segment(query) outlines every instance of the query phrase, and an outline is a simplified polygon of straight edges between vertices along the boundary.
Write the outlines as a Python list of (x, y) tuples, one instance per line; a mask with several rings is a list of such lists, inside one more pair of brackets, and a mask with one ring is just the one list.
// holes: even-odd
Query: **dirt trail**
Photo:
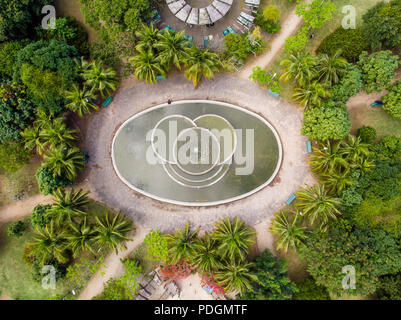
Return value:
[(295, 12), (295, 6), (285, 18), (280, 32), (275, 35), (270, 43), (270, 50), (265, 54), (258, 57), (245, 66), (237, 75), (241, 78), (248, 79), (251, 74), (254, 67), (259, 66), (266, 69), (273, 60), (281, 51), (285, 43), (286, 38), (294, 34), (303, 21), (301, 17), (297, 16)]
[(103, 291), (103, 283), (107, 282), (111, 278), (118, 276), (122, 272), (123, 268), (122, 264), (120, 260), (126, 257), (142, 243), (145, 237), (149, 230), (136, 225), (136, 230), (134, 234), (130, 237), (132, 241), (126, 242), (127, 250), (120, 252), (117, 254), (114, 252), (105, 259), (103, 263), (107, 268), (103, 268), (104, 275), (103, 276), (98, 272), (90, 279), (86, 286), (80, 294), (77, 300), (89, 300)]

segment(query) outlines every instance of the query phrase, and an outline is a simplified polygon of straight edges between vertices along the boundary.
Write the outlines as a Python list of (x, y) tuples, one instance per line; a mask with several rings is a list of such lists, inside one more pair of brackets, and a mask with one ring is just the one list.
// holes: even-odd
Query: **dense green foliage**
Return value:
[(29, 163), (29, 159), (32, 154), (29, 150), (27, 150), (21, 142), (9, 141), (5, 141), (0, 146), (0, 168), (2, 168), (8, 172), (15, 172), (21, 168), (25, 165)]
[(30, 220), (33, 227), (38, 228), (43, 228), (45, 227), (47, 223), (49, 223), (51, 219), (51, 215), (48, 214), (49, 210), (51, 209), (51, 205), (36, 205), (30, 216)]
[(40, 192), (45, 195), (52, 194), (56, 189), (60, 187), (64, 187), (72, 184), (69, 180), (64, 177), (58, 176), (54, 177), (52, 170), (49, 167), (45, 166), (40, 166), (35, 175), (38, 182)]
[(377, 134), (376, 130), (372, 127), (368, 126), (363, 126), (357, 130), (357, 136), (360, 137), (361, 141), (363, 142), (370, 143), (376, 140)]
[(280, 260), (273, 255), (269, 250), (265, 250), (261, 255), (256, 258), (255, 265), (251, 270), (257, 277), (257, 281), (252, 283), (252, 289), (245, 291), (241, 298), (249, 300), (287, 300), (291, 299), (293, 293), (297, 291), (296, 285), (288, 278), (288, 272), (286, 268), (287, 262), (284, 260)]
[(345, 73), (340, 79), (338, 83), (334, 84), (331, 88), (331, 100), (338, 102), (346, 103), (351, 97), (356, 95), (362, 90), (363, 84), (361, 71), (357, 67), (353, 65), (349, 64), (346, 68)]
[(44, 41), (38, 41), (30, 44), (23, 49), (19, 51), (17, 60), (14, 66), (14, 72), (13, 79), (17, 82), (21, 82), (27, 86), (29, 92), (32, 96), (36, 105), (42, 109), (57, 113), (62, 111), (64, 107), (64, 98), (62, 92), (77, 81), (77, 74), (74, 59), (79, 57), (78, 52), (74, 47), (67, 45), (64, 41), (51, 40), (50, 42)]
[[(366, 231), (366, 232), (354, 228), (345, 221), (341, 221), (331, 227), (329, 231), (325, 233), (314, 232), (308, 239), (306, 245), (302, 247), (301, 254), (308, 263), (307, 271), (315, 278), (317, 284), (324, 286), (332, 293), (336, 295), (341, 295), (345, 293), (366, 295), (375, 292), (379, 276), (390, 273), (398, 272), (401, 266), (401, 254), (398, 249), (399, 243), (383, 231), (379, 230)], [(356, 271), (356, 289), (351, 288), (344, 291), (342, 284), (343, 275), (342, 268), (348, 265), (352, 265)]]
[(383, 108), (388, 114), (394, 118), (399, 119), (401, 119), (401, 81), (398, 81), (388, 87), (389, 93), (383, 97), (383, 104), (384, 102)]
[(401, 47), (401, 0), (392, 0), (388, 3), (381, 1), (367, 11), (363, 17), (363, 31), (368, 42), (373, 50), (381, 49), (382, 47), (393, 48)]
[(389, 275), (383, 276), (379, 278), (379, 280), (376, 293), (375, 292), (376, 297), (382, 300), (401, 300), (401, 274), (397, 273), (399, 274)]
[(17, 59), (18, 52), (26, 46), (29, 42), (29, 40), (21, 40), (19, 41), (15, 41), (5, 42), (0, 44), (0, 77), (6, 78), (8, 79), (12, 79), (14, 71), (14, 65)]
[(88, 36), (83, 26), (74, 18), (69, 16), (70, 17), (62, 17), (56, 18), (56, 28), (46, 30), (41, 27), (37, 27), (37, 33), (40, 38), (48, 41), (53, 40), (64, 41), (69, 45), (75, 47), (81, 55), (86, 57), (89, 56), (89, 51)]
[(51, 0), (0, 0), (0, 42), (16, 39), (26, 38), (30, 36), (33, 28), (36, 23), (40, 23), (41, 17), (41, 10), (44, 5), (50, 5), (54, 2)]
[(322, 41), (317, 50), (317, 53), (320, 54), (324, 53), (329, 55), (333, 55), (337, 50), (342, 49), (343, 57), (349, 62), (357, 62), (361, 53), (367, 49), (368, 45), (360, 28), (352, 29), (346, 29), (339, 27)]
[(331, 101), (330, 101), (321, 107), (312, 107), (305, 111), (304, 118), (304, 122), (302, 128), (301, 133), (309, 138), (309, 139), (323, 141), (329, 139), (342, 139), (347, 136), (351, 128), (351, 122), (345, 105), (341, 104), (337, 104)]
[(398, 60), (399, 60), (398, 56), (393, 55), (391, 51), (380, 51), (373, 53), (370, 55), (365, 50), (360, 56), (359, 60), (357, 64), (362, 73), (362, 77), (364, 84), (363, 88), (367, 93), (378, 92), (386, 88), (386, 87), (394, 78), (396, 74), (395, 71), (399, 65)]
[(20, 139), (20, 132), (32, 122), (34, 117), (35, 106), (28, 96), (25, 87), (22, 85), (13, 84), (0, 84), (0, 144), (8, 140), (16, 140)]
[(17, 237), (17, 238), (22, 236), (26, 228), (26, 223), (23, 221), (19, 220), (19, 221), (12, 222), (8, 227), (7, 230), (7, 234), (10, 236)]
[(296, 284), (298, 291), (294, 292), (293, 296), (293, 300), (331, 300), (329, 294), (327, 290), (324, 286), (318, 285), (312, 277), (309, 277)]

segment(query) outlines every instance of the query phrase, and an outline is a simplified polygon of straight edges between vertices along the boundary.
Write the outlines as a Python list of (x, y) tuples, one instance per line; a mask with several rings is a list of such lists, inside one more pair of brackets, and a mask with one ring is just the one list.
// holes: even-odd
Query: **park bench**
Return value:
[(110, 96), (103, 102), (102, 106), (104, 107), (108, 107), (111, 102), (112, 102), (113, 98)]
[(306, 145), (307, 153), (311, 153), (312, 151), (312, 146), (310, 141), (306, 141)]
[(294, 201), (296, 197), (295, 194), (292, 193), (288, 199), (286, 200), (286, 204), (289, 205)]

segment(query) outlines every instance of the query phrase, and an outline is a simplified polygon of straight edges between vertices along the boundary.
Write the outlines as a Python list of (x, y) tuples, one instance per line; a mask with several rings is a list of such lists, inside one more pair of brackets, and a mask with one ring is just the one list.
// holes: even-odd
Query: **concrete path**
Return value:
[(245, 79), (249, 79), (249, 77), (252, 73), (252, 69), (257, 66), (259, 66), (265, 69), (272, 63), (274, 59), (282, 50), (285, 43), (286, 38), (294, 34), (302, 23), (302, 17), (297, 16), (295, 12), (295, 6), (287, 16), (284, 20), (282, 27), (280, 32), (275, 35), (270, 43), (269, 42), (270, 49), (267, 53), (259, 56), (255, 59), (249, 63), (238, 73), (236, 75), (241, 78)]
[[(126, 242), (127, 250), (121, 251), (117, 254), (114, 252), (109, 255), (104, 261), (103, 263), (107, 268), (101, 268), (89, 281), (86, 286), (81, 292), (77, 300), (89, 300), (102, 292), (104, 287), (103, 284), (110, 279), (118, 276), (123, 270), (123, 266), (120, 260), (125, 258), (139, 246), (143, 241), (145, 237), (149, 230), (136, 225), (135, 227), (136, 229), (134, 234), (130, 237), (132, 241)], [(103, 276), (99, 273), (104, 272)]]

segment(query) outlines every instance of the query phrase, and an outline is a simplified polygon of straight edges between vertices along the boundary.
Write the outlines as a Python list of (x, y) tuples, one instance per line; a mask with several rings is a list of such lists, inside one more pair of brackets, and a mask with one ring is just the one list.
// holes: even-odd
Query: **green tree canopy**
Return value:
[(401, 81), (398, 81), (392, 85), (390, 85), (388, 89), (389, 93), (383, 98), (383, 102), (384, 102), (383, 108), (388, 114), (394, 118), (399, 119), (401, 119)]
[(349, 133), (351, 128), (351, 123), (345, 104), (337, 104), (331, 100), (321, 107), (312, 107), (305, 111), (304, 118), (304, 122), (302, 128), (301, 133), (312, 140), (324, 141), (330, 139), (340, 140), (346, 137)]
[(364, 84), (364, 89), (367, 93), (378, 92), (386, 88), (386, 87), (394, 78), (396, 74), (395, 71), (399, 65), (399, 59), (397, 55), (393, 55), (391, 51), (380, 51), (373, 53), (369, 55), (365, 50), (360, 56), (358, 64), (357, 64), (362, 73), (362, 77)]

